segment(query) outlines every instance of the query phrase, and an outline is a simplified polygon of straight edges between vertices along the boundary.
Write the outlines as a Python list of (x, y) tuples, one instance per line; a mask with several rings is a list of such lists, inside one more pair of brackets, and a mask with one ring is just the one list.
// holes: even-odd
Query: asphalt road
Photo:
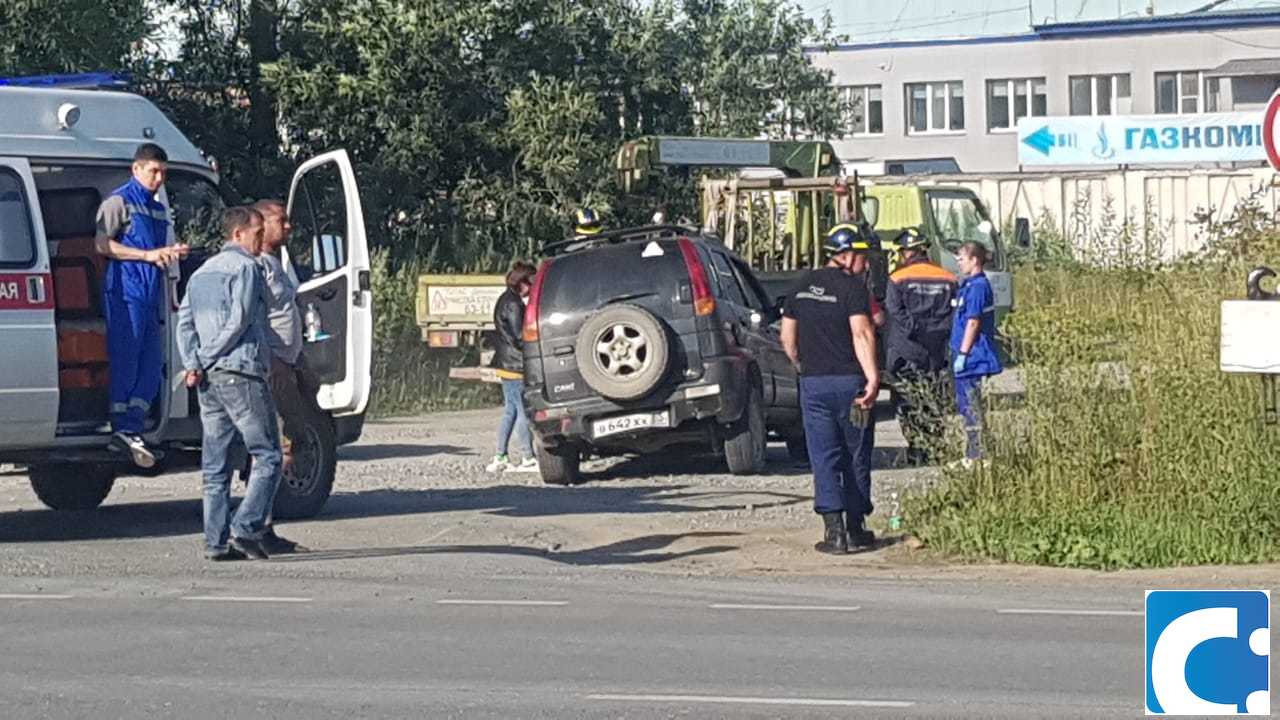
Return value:
[(10, 718), (264, 717), (283, 718), (419, 717), (444, 718), (1128, 717), (1141, 713), (1142, 649), (1140, 591), (1055, 591), (946, 582), (903, 583), (868, 580), (687, 578), (581, 569), (549, 578), (528, 558), (477, 559), (444, 553), (422, 559), (427, 582), (257, 579), (192, 583), (130, 580), (48, 581), (36, 595), (0, 596), (5, 651), (0, 656), (0, 689)]
[[(593, 463), (581, 488), (545, 488), (534, 475), (486, 475), (496, 411), (484, 411), (371, 423), (361, 444), (342, 449), (336, 493), (318, 518), (281, 525), (281, 532), (312, 547), (315, 552), (258, 563), (209, 564), (201, 559), (198, 474), (121, 479), (102, 509), (58, 514), (41, 508), (21, 472), (0, 473), (0, 718), (658, 718), (1130, 717), (1142, 714), (1142, 598), (1148, 587), (1280, 587), (1280, 568), (1190, 568), (1176, 571), (1110, 574), (954, 564), (891, 536), (875, 551), (833, 559), (813, 552), (820, 525), (811, 512), (811, 479), (774, 446), (766, 475), (734, 478), (713, 458), (671, 457)], [(893, 493), (937, 481), (938, 473), (894, 467), (902, 439), (890, 422), (879, 428), (874, 525), (882, 529)]]

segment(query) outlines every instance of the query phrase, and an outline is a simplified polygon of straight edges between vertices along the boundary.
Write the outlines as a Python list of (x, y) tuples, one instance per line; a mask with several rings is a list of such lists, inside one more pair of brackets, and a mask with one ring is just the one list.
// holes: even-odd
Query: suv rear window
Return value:
[(680, 283), (688, 283), (688, 273), (677, 245), (673, 240), (656, 241), (663, 252), (661, 256), (641, 257), (649, 243), (637, 242), (602, 248), (556, 257), (549, 270), (542, 294), (543, 312), (569, 311), (600, 307), (611, 302), (657, 294), (674, 295)]

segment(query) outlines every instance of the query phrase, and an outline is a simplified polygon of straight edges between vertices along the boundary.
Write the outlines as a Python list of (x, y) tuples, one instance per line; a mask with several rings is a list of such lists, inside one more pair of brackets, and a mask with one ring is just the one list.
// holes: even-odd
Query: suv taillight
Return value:
[(535, 277), (526, 306), (522, 336), (525, 342), (537, 342), (539, 338), (539, 322), (540, 302), (543, 286), (547, 273), (552, 261), (548, 259), (543, 262)]
[(715, 302), (704, 266), (692, 242), (687, 238), (680, 238), (677, 242), (689, 274), (693, 299), (694, 312), (696, 316), (704, 316), (712, 314), (715, 309)]

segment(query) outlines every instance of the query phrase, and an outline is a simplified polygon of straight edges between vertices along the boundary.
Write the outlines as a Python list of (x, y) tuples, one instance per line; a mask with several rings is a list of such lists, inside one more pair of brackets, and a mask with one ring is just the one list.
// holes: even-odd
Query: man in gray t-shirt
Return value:
[[(282, 473), (287, 480), (294, 471), (294, 456), (292, 438), (306, 425), (308, 416), (320, 412), (314, 401), (315, 389), (302, 379), (302, 320), (296, 303), (298, 288), (295, 278), (284, 266), (280, 257), (280, 249), (287, 241), (291, 229), (285, 205), (277, 200), (261, 200), (253, 206), (264, 218), (262, 250), (258, 257), (271, 297), (268, 306), (270, 331), (268, 341), (272, 354), (269, 382), (279, 417), (282, 455)], [(269, 553), (276, 554), (306, 550), (296, 544), (281, 538), (269, 527), (263, 541)]]

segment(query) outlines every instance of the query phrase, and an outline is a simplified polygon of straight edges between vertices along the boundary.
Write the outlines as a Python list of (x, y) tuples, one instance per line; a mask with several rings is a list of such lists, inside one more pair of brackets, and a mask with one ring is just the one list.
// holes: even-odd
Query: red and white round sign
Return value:
[(1280, 90), (1277, 90), (1268, 103), (1265, 113), (1262, 129), (1265, 148), (1269, 162), (1276, 171), (1280, 172)]

